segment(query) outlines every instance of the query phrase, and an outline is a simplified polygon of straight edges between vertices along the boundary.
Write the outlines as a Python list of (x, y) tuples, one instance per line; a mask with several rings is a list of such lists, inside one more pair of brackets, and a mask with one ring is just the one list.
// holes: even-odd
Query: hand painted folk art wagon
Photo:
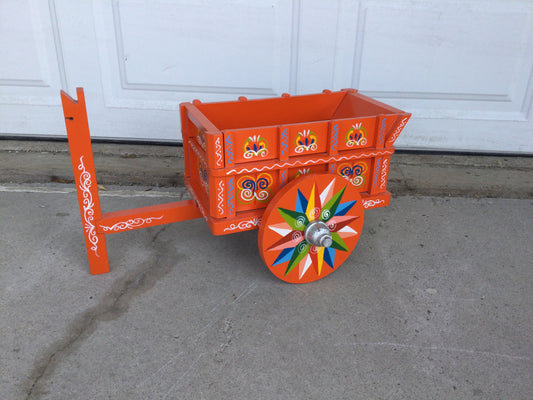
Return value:
[(390, 195), (386, 188), (393, 145), (409, 118), (409, 114), (365, 96), (352, 89), (299, 96), (284, 94), (278, 98), (250, 100), (243, 97), (231, 102), (203, 103), (197, 100), (180, 105), (185, 167), (185, 184), (193, 199), (165, 204), (101, 214), (83, 89), (77, 88), (77, 101), (62, 91), (63, 107), (91, 274), (109, 272), (105, 235), (135, 229), (203, 217), (214, 235), (221, 235), (259, 228), (258, 241), (259, 253), (271, 272), (280, 279), (292, 283), (307, 283), (323, 278), (339, 267), (354, 249), (362, 230), (365, 210), (389, 205)]

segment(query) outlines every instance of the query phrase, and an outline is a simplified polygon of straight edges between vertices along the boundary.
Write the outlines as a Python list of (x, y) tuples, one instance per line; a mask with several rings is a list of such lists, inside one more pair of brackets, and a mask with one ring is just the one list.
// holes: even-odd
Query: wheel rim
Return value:
[[(318, 175), (309, 175), (295, 180), (282, 189), (270, 202), (264, 214), (259, 231), (258, 243), (261, 256), (273, 274), (284, 281), (292, 283), (306, 283), (321, 279), (337, 269), (346, 259), (355, 247), (360, 236), (364, 220), (364, 210), (359, 192), (350, 182), (343, 178), (332, 174), (322, 174)], [(325, 232), (325, 225), (330, 232)]]

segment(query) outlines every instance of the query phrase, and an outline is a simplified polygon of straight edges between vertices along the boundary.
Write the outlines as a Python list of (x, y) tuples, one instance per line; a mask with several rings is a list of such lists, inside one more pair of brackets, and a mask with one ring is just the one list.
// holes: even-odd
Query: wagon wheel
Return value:
[(258, 241), (261, 257), (274, 275), (288, 283), (307, 283), (323, 278), (339, 267), (354, 249), (361, 233), (364, 220), (364, 210), (359, 192), (350, 182), (339, 176), (331, 174), (320, 174), (301, 177), (288, 184), (273, 197), (265, 211), (259, 231)]

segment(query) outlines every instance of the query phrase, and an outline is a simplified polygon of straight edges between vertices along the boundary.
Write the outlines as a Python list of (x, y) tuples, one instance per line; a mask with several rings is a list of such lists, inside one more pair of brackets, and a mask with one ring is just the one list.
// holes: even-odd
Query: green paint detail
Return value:
[(340, 203), (343, 194), (346, 188), (346, 185), (345, 187), (334, 195), (326, 204), (322, 209), (322, 213), (324, 213), (324, 210), (330, 210), (329, 217), (327, 218), (322, 219), (323, 222), (326, 222), (334, 216), (337, 208)]
[(333, 242), (331, 246), (333, 248), (337, 250), (344, 251), (348, 251), (348, 248), (338, 233), (334, 232), (331, 232), (331, 237)]
[(305, 230), (306, 226), (308, 225), (309, 221), (307, 217), (304, 213), (300, 213), (295, 211), (282, 208), (278, 208), (278, 211), (283, 218), (292, 229), (297, 231), (301, 231)]
[(310, 245), (304, 240), (303, 241), (299, 243), (296, 247), (288, 264), (288, 266), (285, 272), (285, 275), (292, 271), (293, 268), (308, 254), (310, 249)]

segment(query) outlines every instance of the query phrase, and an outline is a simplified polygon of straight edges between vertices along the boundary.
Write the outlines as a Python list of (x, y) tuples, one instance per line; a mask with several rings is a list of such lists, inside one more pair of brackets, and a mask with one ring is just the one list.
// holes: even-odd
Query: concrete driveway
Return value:
[[(533, 399), (533, 199), (516, 199), (406, 196), (394, 197), (389, 207), (366, 212), (363, 234), (353, 254), (337, 272), (311, 285), (290, 285), (276, 279), (262, 263), (257, 250), (257, 231), (214, 237), (202, 219), (106, 236), (112, 272), (96, 276), (89, 275), (76, 197), (71, 184), (3, 184), (0, 192), (0, 399), (500, 399)], [(117, 187), (101, 193), (104, 211), (168, 202), (185, 196), (182, 188)]]

